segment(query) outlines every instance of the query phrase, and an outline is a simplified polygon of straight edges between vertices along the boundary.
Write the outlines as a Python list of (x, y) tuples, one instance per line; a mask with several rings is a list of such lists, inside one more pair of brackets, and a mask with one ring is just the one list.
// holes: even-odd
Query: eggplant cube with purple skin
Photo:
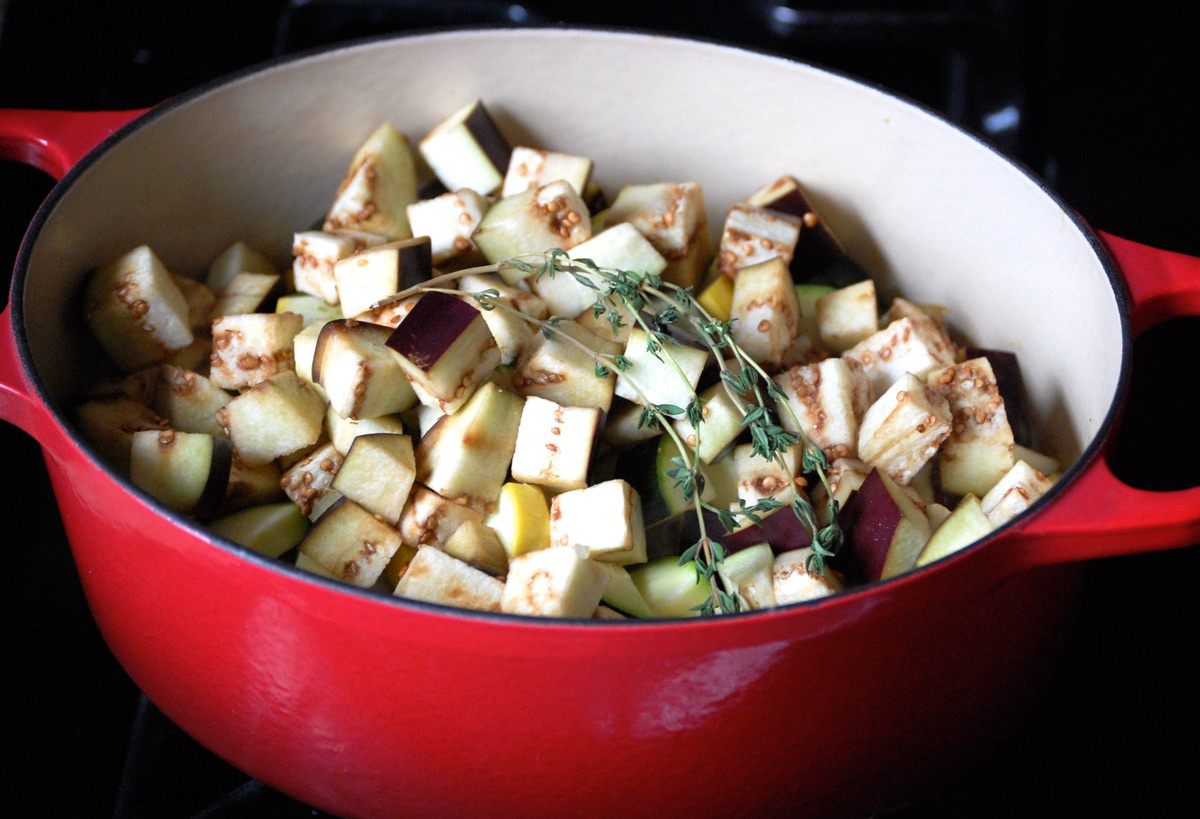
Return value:
[(865, 410), (865, 396), (869, 388), (864, 372), (860, 367), (852, 367), (844, 359), (828, 358), (817, 363), (793, 367), (774, 378), (787, 398), (777, 400), (778, 415), (785, 430), (797, 431), (794, 415), (807, 438), (833, 459), (857, 456), (857, 437), (860, 417)]
[(311, 516), (318, 503), (332, 489), (334, 480), (344, 460), (343, 456), (331, 442), (318, 448), (296, 463), (282, 475), (279, 483), (286, 495), (301, 511), (305, 516)]
[(735, 279), (731, 306), (732, 332), (734, 339), (750, 357), (766, 367), (777, 366), (800, 333), (800, 307), (790, 273), (783, 258), (775, 257), (764, 262), (741, 268)]
[(858, 434), (858, 450), (860, 458), (885, 473), (898, 484), (906, 486), (937, 452), (952, 431), (952, 415), (946, 399), (936, 390), (909, 372), (897, 380), (865, 413)]
[(230, 474), (232, 448), (227, 440), (202, 433), (187, 433), (169, 429), (134, 432), (132, 437), (130, 476), (133, 483), (173, 510), (203, 518), (215, 513), (224, 497)]
[(780, 258), (785, 268), (790, 264), (801, 229), (801, 220), (789, 215), (740, 203), (732, 205), (728, 212), (717, 254), (718, 270), (727, 277), (736, 278), (742, 268), (758, 264), (773, 258)]
[[(489, 262), (496, 263), (526, 255), (543, 253), (553, 248), (569, 249), (591, 237), (591, 221), (586, 205), (568, 182), (558, 180), (541, 187), (503, 198), (493, 205), (476, 230), (473, 239)], [(500, 273), (510, 285), (529, 273), (505, 266)]]
[(295, 372), (293, 339), (303, 328), (303, 317), (292, 313), (225, 315), (215, 320), (212, 327), (213, 347), (209, 380), (222, 389), (238, 389), (252, 386), (280, 373)]
[(511, 468), (514, 480), (560, 491), (586, 488), (587, 474), (595, 438), (600, 425), (601, 411), (594, 407), (569, 407), (531, 395), (524, 402)]
[(576, 191), (584, 192), (592, 172), (593, 163), (591, 159), (564, 153), (543, 150), (517, 145), (512, 151), (503, 184), (501, 196), (508, 196), (526, 191), (530, 188), (536, 188), (556, 180), (566, 180)]
[(420, 441), (416, 450), (417, 479), (444, 497), (462, 502), (474, 509), (485, 510), (497, 500), (512, 461), (522, 414), (523, 398), (490, 382), (480, 387), (456, 413), (442, 417)]
[(609, 579), (609, 574), (594, 562), (580, 557), (575, 548), (568, 546), (558, 546), (526, 553), (513, 559), (510, 564), (502, 599), (501, 610), (507, 613), (568, 618), (590, 618), (603, 598)]
[(295, 257), (293, 263), (293, 285), (298, 292), (318, 297), (330, 305), (340, 304), (334, 272), (334, 263), (366, 248), (384, 243), (385, 237), (349, 231), (305, 231), (294, 234), (292, 251)]
[(500, 580), (434, 547), (428, 546), (419, 549), (397, 584), (394, 592), (395, 596), (461, 608), (496, 612), (500, 611), (504, 585)]
[(388, 328), (352, 320), (337, 320), (323, 325), (317, 341), (312, 370), (314, 381), (321, 386), (333, 410), (342, 417), (357, 420), (395, 414), (416, 404), (416, 397), (399, 363), (386, 345), (391, 332)]
[(552, 500), (550, 515), (550, 546), (572, 546), (591, 559), (625, 565), (643, 563), (647, 560), (645, 529), (639, 494), (622, 479), (614, 479), (585, 488), (562, 493)]
[(324, 230), (347, 229), (381, 235), (390, 241), (412, 237), (406, 214), (407, 205), (417, 200), (417, 179), (415, 162), (407, 137), (385, 122), (375, 130), (355, 153), (325, 220)]
[(422, 404), (437, 407), (447, 413), (455, 413), (500, 362), (500, 353), (495, 340), (478, 308), (452, 295), (432, 291), (423, 295), (391, 334), (387, 341)]
[(375, 304), (396, 293), (426, 281), (432, 277), (432, 261), (430, 239), (424, 235), (415, 238), (386, 243), (371, 247), (334, 263), (333, 273), (340, 303), (345, 314), (351, 316), (367, 311)]
[(169, 272), (150, 248), (144, 245), (93, 271), (85, 296), (85, 316), (88, 326), (108, 354), (124, 371), (130, 372), (166, 359), (170, 351), (187, 347), (193, 340), (187, 301)]
[(867, 581), (890, 578), (913, 568), (920, 553), (930, 538), (931, 532), (927, 517), (905, 490), (876, 468), (848, 501), (840, 519), (845, 539), (843, 548), (839, 554), (839, 563), (849, 561), (853, 571)]
[(367, 510), (351, 501), (343, 499), (326, 511), (316, 522), (299, 546), (300, 553), (317, 564), (331, 576), (361, 588), (371, 588), (402, 544), (400, 533)]
[(408, 217), (414, 236), (426, 236), (430, 242), (433, 263), (440, 266), (451, 260), (468, 254), (477, 249), (471, 237), (490, 207), (489, 201), (473, 189), (464, 188), (426, 200), (422, 200), (408, 206)]
[(419, 143), (419, 151), (442, 184), (450, 191), (468, 187), (483, 195), (489, 195), (501, 187), (509, 161), (511, 146), (499, 130), (481, 101), (476, 100), (464, 106), (436, 125)]
[(904, 317), (892, 322), (845, 352), (843, 357), (860, 362), (871, 384), (872, 394), (879, 395), (907, 372), (922, 378), (932, 370), (948, 366), (955, 362), (955, 351), (953, 346), (947, 344), (941, 331), (934, 325), (917, 321), (910, 317)]
[(326, 404), (315, 390), (293, 372), (285, 372), (271, 377), (239, 395), (219, 411), (217, 416), (228, 437), (233, 441), (237, 455), (248, 466), (257, 466), (316, 443), (320, 436)]
[(987, 358), (981, 357), (932, 372), (927, 376), (927, 382), (945, 396), (953, 415), (953, 428), (950, 436), (943, 445), (938, 456), (939, 475), (942, 487), (951, 494), (983, 497), (1015, 464), (1015, 442), (997, 382)]
[(416, 469), (412, 439), (407, 435), (387, 433), (377, 433), (358, 436), (354, 441), (332, 483), (332, 488), (394, 526), (398, 523), (414, 482)]

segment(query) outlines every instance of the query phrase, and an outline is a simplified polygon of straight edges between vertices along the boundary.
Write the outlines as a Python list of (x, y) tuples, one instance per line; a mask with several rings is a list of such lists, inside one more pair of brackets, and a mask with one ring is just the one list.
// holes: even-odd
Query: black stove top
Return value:
[[(1200, 188), (1200, 115), (1190, 79), (1200, 36), (1200, 10), (1192, 4), (1158, 4), (1152, 12), (1071, 2), (880, 0), (876, 2), (744, 2), (654, 4), (654, 11), (623, 12), (623, 4), (574, 3), (569, 13), (553, 3), (321, 0), (198, 4), (164, 13), (162, 5), (0, 1), (0, 106), (87, 109), (146, 107), (198, 83), (273, 56), (351, 37), (445, 24), (567, 22), (647, 28), (744, 43), (834, 68), (891, 88), (943, 112), (1033, 168), (1097, 227), (1158, 246), (1200, 255), (1194, 216)], [(6, 797), (15, 816), (310, 817), (316, 812), (254, 782), (192, 742), (143, 699), (109, 654), (87, 612), (36, 445), (11, 428), (0, 427), (10, 480), (1, 634), (10, 661), (3, 700), (4, 768), (21, 784)], [(893, 816), (1077, 815), (1104, 812), (1143, 815), (1192, 815), (1200, 801), (1191, 767), (1200, 730), (1200, 674), (1196, 663), (1200, 634), (1200, 546), (1185, 550), (1093, 563), (1078, 624), (1052, 684), (1027, 722), (987, 760), (923, 802), (894, 811)], [(1182, 319), (1149, 334), (1136, 344), (1134, 400), (1116, 453), (1124, 475), (1141, 486), (1165, 488), (1200, 484), (1200, 444), (1194, 412), (1168, 406), (1182, 384), (1200, 378), (1200, 365), (1179, 352), (1198, 349), (1200, 319)], [(0, 270), (9, 270), (20, 234), (51, 182), (34, 170), (0, 163)]]

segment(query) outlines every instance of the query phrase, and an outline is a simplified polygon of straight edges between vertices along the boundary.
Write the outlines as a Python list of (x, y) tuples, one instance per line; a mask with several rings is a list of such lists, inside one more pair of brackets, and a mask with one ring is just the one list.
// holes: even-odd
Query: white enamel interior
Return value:
[(1030, 179), (992, 151), (921, 110), (869, 88), (807, 66), (709, 44), (622, 33), (529, 30), (449, 33), (374, 43), (281, 65), (223, 85), (159, 114), (87, 167), (49, 215), (32, 250), (25, 294), (26, 330), (36, 366), (52, 396), (62, 404), (88, 379), (96, 345), (86, 338), (77, 313), (79, 284), (86, 271), (142, 243), (149, 243), (173, 270), (198, 273), (231, 240), (243, 238), (287, 262), (291, 232), (309, 227), (323, 214), (355, 148), (381, 121), (389, 120), (415, 142), (441, 118), (478, 96), (486, 103), (511, 141), (594, 157), (597, 180), (611, 197), (625, 183), (696, 179), (703, 184), (712, 232), (719, 231), (725, 207), (784, 172), (797, 176), (856, 258), (875, 274), (885, 293), (948, 305), (952, 322), (983, 346), (1017, 351), (1043, 438), (1060, 457), (1073, 458), (1093, 439), (1117, 390), (1122, 344), (1118, 304), (1102, 265), (1082, 230)]

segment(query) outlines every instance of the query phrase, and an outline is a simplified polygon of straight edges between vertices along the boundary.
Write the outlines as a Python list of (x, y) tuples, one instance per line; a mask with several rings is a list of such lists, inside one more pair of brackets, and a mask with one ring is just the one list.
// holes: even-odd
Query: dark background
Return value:
[[(1026, 164), (1097, 227), (1149, 244), (1200, 255), (1197, 200), (1200, 193), (1200, 113), (1194, 78), (1200, 34), (1200, 3), (1131, 4), (976, 2), (648, 3), (636, 13), (619, 4), (510, 4), (328, 1), (172, 4), (169, 18), (161, 5), (11, 1), (0, 6), (0, 106), (82, 109), (147, 107), (211, 78), (273, 56), (352, 36), (460, 22), (561, 20), (671, 31), (745, 43), (844, 71), (891, 88), (945, 113)], [(5, 795), (16, 816), (304, 816), (310, 810), (255, 784), (182, 737), (143, 700), (108, 653), (86, 610), (36, 445), (11, 428), (0, 429), (8, 471), (5, 567), (0, 588), (0, 647), (9, 659), (0, 714), (4, 740), (0, 767), (23, 784)], [(1084, 604), (1067, 649), (1032, 717), (981, 766), (964, 771), (949, 788), (894, 813), (899, 816), (1083, 815), (1088, 814), (1195, 815), (1200, 799), (1194, 771), (1200, 733), (1198, 645), (1200, 546), (1184, 550), (1097, 562), (1088, 567)], [(1197, 414), (1182, 399), (1200, 378), (1198, 319), (1180, 319), (1146, 334), (1136, 345), (1133, 398), (1114, 456), (1123, 475), (1134, 484), (1157, 489), (1200, 484)], [(9, 270), (21, 232), (52, 183), (38, 172), (0, 162), (0, 270)]]

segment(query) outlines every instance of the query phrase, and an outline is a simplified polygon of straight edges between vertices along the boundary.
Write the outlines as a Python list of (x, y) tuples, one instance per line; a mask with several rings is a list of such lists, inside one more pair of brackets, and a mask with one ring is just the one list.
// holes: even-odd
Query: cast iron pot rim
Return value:
[[(873, 82), (763, 48), (732, 44), (698, 36), (671, 34), (629, 27), (550, 24), (521, 26), (485, 25), (466, 27), (433, 27), (416, 31), (352, 39), (270, 59), (205, 82), (159, 104), (104, 139), (57, 182), (32, 219), (19, 248), (12, 280), (10, 299), (17, 356), (41, 405), (48, 409), (59, 431), (97, 468), (159, 516), (212, 545), (272, 571), (377, 605), (512, 627), (544, 628), (696, 628), (724, 628), (750, 617), (758, 620), (789, 616), (800, 610), (813, 610), (855, 604), (885, 587), (891, 591), (936, 573), (938, 568), (968, 557), (1039, 515), (1098, 457), (1127, 398), (1131, 366), (1130, 306), (1122, 272), (1092, 228), (1026, 165), (1005, 155), (974, 132), (955, 124), (931, 108)], [(632, 36), (639, 38), (689, 42), (749, 54), (815, 70), (903, 102), (982, 147), (1028, 179), (1061, 210), (1085, 238), (1100, 261), (1116, 301), (1121, 329), (1121, 358), (1115, 394), (1094, 438), (1050, 490), (1026, 511), (964, 549), (890, 579), (872, 581), (829, 596), (770, 609), (702, 618), (675, 618), (652, 620), (557, 619), (462, 609), (387, 595), (313, 574), (246, 548), (165, 507), (97, 457), (71, 422), (50, 399), (34, 366), (24, 330), (24, 288), (32, 246), (53, 209), (82, 173), (103, 153), (150, 122), (220, 87), (282, 65), (378, 43), (483, 32), (501, 34), (550, 30)]]

